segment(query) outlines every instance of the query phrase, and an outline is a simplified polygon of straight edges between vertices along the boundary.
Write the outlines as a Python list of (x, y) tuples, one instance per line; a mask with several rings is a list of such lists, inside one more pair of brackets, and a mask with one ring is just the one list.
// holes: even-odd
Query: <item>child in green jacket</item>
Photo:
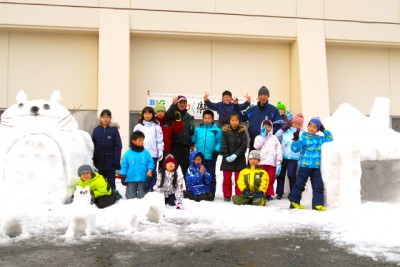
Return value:
[(103, 176), (96, 172), (94, 172), (93, 168), (89, 165), (83, 165), (78, 168), (78, 174), (80, 178), (77, 184), (83, 188), (90, 185), (90, 192), (92, 196), (93, 200), (97, 207), (101, 209), (110, 206), (116, 202), (116, 195), (114, 194), (112, 189), (108, 183)]

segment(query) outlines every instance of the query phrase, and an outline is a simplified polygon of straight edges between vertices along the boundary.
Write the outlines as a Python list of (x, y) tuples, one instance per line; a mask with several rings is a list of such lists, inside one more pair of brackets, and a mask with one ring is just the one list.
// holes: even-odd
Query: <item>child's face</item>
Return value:
[(103, 126), (105, 127), (109, 125), (111, 121), (111, 117), (106, 115), (105, 115), (101, 117), (100, 116), (100, 121), (102, 125)]
[(294, 127), (298, 129), (301, 129), (302, 127), (302, 125), (300, 123), (296, 122), (292, 122), (292, 127)]
[(205, 124), (209, 124), (213, 122), (213, 119), (211, 115), (207, 114), (206, 113), (203, 117), (203, 121)]
[(91, 173), (89, 172), (84, 172), (86, 173), (82, 173), (80, 177), (83, 181), (86, 181), (90, 179), (91, 177)]
[(282, 109), (279, 109), (279, 111), (280, 115), (284, 115), (285, 113), (286, 112)]
[(259, 159), (255, 158), (251, 158), (250, 160), (249, 158), (249, 165), (252, 166), (257, 166), (259, 163), (260, 162)]
[(161, 119), (164, 118), (166, 113), (164, 112), (166, 111), (161, 110), (156, 112), (156, 117)]
[(131, 140), (132, 144), (133, 144), (139, 147), (143, 147), (144, 139), (145, 138), (139, 138), (135, 140)]
[(224, 95), (222, 99), (222, 101), (226, 104), (230, 104), (232, 100), (232, 97), (228, 95)]
[(194, 158), (194, 164), (197, 165), (202, 163), (202, 158), (199, 156), (198, 156)]
[(316, 125), (312, 123), (308, 125), (308, 133), (311, 134), (316, 134), (318, 131), (318, 129)]
[(167, 171), (172, 172), (175, 170), (175, 164), (172, 162), (168, 162), (165, 167)]
[(271, 133), (272, 127), (272, 126), (268, 124), (264, 124), (264, 125), (267, 129), (268, 134), (270, 131)]
[(234, 116), (232, 118), (231, 116), (230, 123), (231, 127), (235, 129), (236, 128), (239, 126), (240, 122), (238, 118)]
[(151, 121), (153, 118), (153, 114), (151, 112), (145, 111), (147, 112), (143, 113), (143, 119), (146, 121)]

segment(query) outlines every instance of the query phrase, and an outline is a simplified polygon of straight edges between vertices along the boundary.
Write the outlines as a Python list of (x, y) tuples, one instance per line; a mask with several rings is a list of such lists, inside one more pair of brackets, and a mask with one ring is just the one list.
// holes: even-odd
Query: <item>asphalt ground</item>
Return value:
[(281, 236), (265, 239), (246, 239), (220, 240), (190, 244), (185, 246), (162, 246), (136, 243), (132, 240), (110, 239), (99, 239), (88, 241), (79, 241), (72, 243), (48, 242), (29, 240), (0, 246), (0, 265), (9, 267), (18, 266), (139, 266), (274, 266), (400, 266), (394, 263), (387, 262), (383, 259), (374, 259), (351, 253), (350, 248), (336, 246), (330, 242), (321, 238), (316, 234), (306, 231), (292, 235)]

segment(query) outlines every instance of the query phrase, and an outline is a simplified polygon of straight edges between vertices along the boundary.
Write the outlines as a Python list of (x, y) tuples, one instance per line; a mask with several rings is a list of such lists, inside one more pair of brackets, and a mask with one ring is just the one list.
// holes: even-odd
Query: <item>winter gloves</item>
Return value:
[(163, 152), (164, 151), (160, 150), (158, 152), (158, 161), (161, 161), (163, 158)]
[(300, 129), (297, 129), (296, 132), (293, 133), (293, 139), (291, 140), (295, 141), (298, 141), (299, 139)]
[(245, 197), (250, 197), (251, 195), (250, 191), (248, 189), (244, 189), (242, 192), (242, 195)]
[(285, 132), (289, 129), (291, 128), (291, 121), (289, 121), (285, 122), (285, 123), (281, 128), (282, 131)]
[(266, 137), (267, 133), (267, 129), (266, 126), (263, 126), (260, 131), (260, 135), (263, 137)]
[(257, 191), (253, 193), (253, 198), (262, 198), (264, 195), (264, 193), (260, 191)]
[(325, 130), (325, 128), (323, 124), (321, 124), (320, 129), (321, 132), (324, 132)]
[(226, 161), (230, 163), (233, 162), (234, 162), (237, 157), (237, 155), (235, 154), (233, 154), (231, 155), (227, 157), (226, 156)]
[(276, 176), (279, 176), (281, 172), (281, 166), (279, 163), (276, 167)]

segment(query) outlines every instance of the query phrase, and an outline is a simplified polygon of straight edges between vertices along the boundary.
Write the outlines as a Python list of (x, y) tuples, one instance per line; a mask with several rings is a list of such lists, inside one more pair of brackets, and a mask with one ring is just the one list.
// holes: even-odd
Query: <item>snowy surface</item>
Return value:
[[(399, 135), (388, 128), (387, 123), (382, 123), (383, 114), (379, 114), (379, 109), (387, 114), (387, 103), (380, 101), (374, 108), (374, 116), (368, 118), (347, 104), (342, 105), (331, 117), (323, 121), (327, 129), (332, 131), (335, 141), (323, 146), (323, 173), (326, 179), (328, 212), (311, 211), (311, 189), (307, 188), (303, 195), (302, 204), (307, 206), (307, 210), (290, 210), (287, 197), (269, 202), (266, 207), (239, 206), (223, 201), (222, 192), (222, 173), (217, 171), (217, 194), (215, 202), (202, 202), (198, 203), (184, 199), (184, 210), (177, 210), (173, 207), (160, 205), (160, 198), (154, 193), (141, 200), (121, 200), (111, 207), (101, 210), (97, 208), (91, 216), (95, 216), (95, 229), (92, 235), (88, 236), (84, 232), (75, 234), (73, 238), (65, 236), (70, 221), (78, 212), (74, 204), (64, 205), (56, 198), (51, 201), (55, 192), (63, 192), (68, 179), (60, 174), (54, 176), (59, 164), (68, 169), (75, 164), (68, 164), (57, 157), (70, 158), (74, 156), (60, 150), (63, 156), (58, 156), (57, 149), (68, 146), (67, 140), (75, 140), (71, 147), (81, 147), (84, 153), (90, 152), (85, 141), (85, 137), (64, 137), (64, 142), (57, 142), (62, 146), (54, 146), (54, 139), (30, 134), (31, 138), (15, 140), (19, 147), (14, 146), (14, 152), (8, 154), (1, 150), (2, 155), (10, 164), (1, 166), (0, 188), (7, 193), (7, 198), (3, 200), (0, 209), (0, 245), (9, 245), (21, 241), (67, 243), (85, 242), (99, 238), (111, 238), (131, 240), (136, 243), (161, 244), (180, 246), (201, 240), (208, 241), (239, 238), (265, 238), (295, 233), (304, 229), (309, 229), (338, 246), (349, 248), (354, 253), (377, 259), (384, 259), (400, 264), (400, 229), (397, 216), (400, 212), (400, 207), (398, 182), (400, 170), (397, 166), (400, 156)], [(382, 192), (378, 183), (366, 182), (375, 178), (391, 184), (387, 199), (383, 202), (367, 194), (362, 198), (363, 192)], [(2, 140), (14, 140), (19, 131), (15, 133), (1, 123), (0, 133)], [(50, 119), (43, 118), (42, 127), (50, 137), (61, 133), (49, 127)], [(45, 152), (49, 147), (51, 153), (44, 157), (39, 152), (42, 145)], [(38, 154), (21, 161), (26, 151)], [(123, 196), (126, 189), (117, 180), (117, 187)], [(368, 161), (368, 171), (363, 173), (363, 163)], [(391, 169), (390, 175), (386, 175), (383, 170)], [(379, 117), (379, 124), (372, 121)], [(39, 124), (35, 124), (33, 129), (38, 129)], [(31, 173), (34, 179), (28, 179)], [(24, 141), (28, 148), (23, 148)], [(21, 192), (20, 187), (27, 190)], [(385, 163), (382, 168), (380, 162)], [(20, 176), (26, 176), (23, 180)]]

